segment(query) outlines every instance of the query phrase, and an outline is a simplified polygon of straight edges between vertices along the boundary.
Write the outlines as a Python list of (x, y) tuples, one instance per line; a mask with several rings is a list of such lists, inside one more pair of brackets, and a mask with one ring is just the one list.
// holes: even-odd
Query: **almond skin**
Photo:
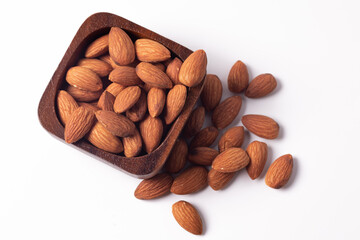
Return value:
[(141, 89), (137, 86), (129, 86), (131, 87), (127, 87), (119, 93), (115, 100), (114, 105), (114, 111), (117, 113), (122, 113), (134, 106), (139, 99), (141, 95)]
[(168, 76), (162, 70), (150, 63), (142, 62), (136, 66), (136, 73), (141, 80), (147, 84), (151, 85), (152, 87), (165, 88), (172, 88), (172, 82)]
[(67, 143), (71, 143), (75, 142), (79, 140), (86, 135), (88, 131), (92, 128), (95, 118), (94, 112), (82, 106), (81, 106), (74, 110), (73, 112), (70, 116), (66, 125), (65, 124), (64, 138)]
[(112, 27), (109, 34), (109, 53), (112, 59), (117, 64), (123, 66), (123, 65), (127, 65), (133, 62), (135, 58), (135, 50), (134, 45), (132, 41), (128, 35), (121, 29), (117, 27)]
[(219, 133), (217, 129), (215, 127), (211, 126), (206, 128), (205, 128), (200, 131), (195, 135), (190, 144), (190, 149), (192, 149), (196, 147), (208, 147), (212, 145), (216, 139)]
[(201, 94), (201, 99), (202, 103), (206, 110), (207, 111), (211, 111), (215, 109), (215, 108), (220, 102), (222, 95), (223, 88), (220, 80), (217, 75), (211, 74), (207, 74), (205, 78), (205, 81), (203, 90)]
[(85, 53), (85, 57), (88, 58), (92, 58), (101, 56), (108, 52), (109, 42), (109, 35), (107, 34), (97, 39), (90, 44), (87, 48)]
[(173, 83), (174, 85), (179, 84), (181, 84), (179, 80), (179, 72), (182, 65), (182, 61), (179, 58), (175, 57), (169, 64), (166, 69), (166, 73), (169, 77)]
[(185, 166), (187, 158), (188, 150), (188, 146), (185, 140), (181, 138), (180, 138), (178, 139), (177, 139), (169, 156), (165, 164), (165, 168), (167, 172), (172, 173), (176, 173), (178, 172)]
[(90, 103), (82, 102), (78, 102), (79, 106), (82, 106), (95, 113), (96, 111), (101, 110), (97, 105), (97, 104), (95, 105)]
[(246, 169), (247, 169), (248, 174), (252, 180), (253, 180), (259, 177), (263, 170), (267, 160), (268, 148), (266, 143), (257, 141), (253, 141), (253, 142), (249, 144), (246, 150), (247, 153), (250, 159), (250, 162)]
[(202, 221), (200, 216), (197, 210), (189, 203), (185, 201), (179, 201), (172, 205), (172, 212), (175, 219), (182, 228), (191, 233), (197, 235), (201, 235), (203, 227), (202, 226)]
[(210, 166), (215, 158), (219, 153), (217, 150), (207, 147), (198, 147), (191, 150), (188, 156), (188, 160), (193, 163), (199, 165), (201, 165)]
[(100, 97), (98, 101), (97, 105), (100, 109), (108, 111), (113, 111), (113, 107), (115, 99), (115, 97), (110, 93), (105, 90)]
[(145, 149), (147, 153), (150, 153), (154, 151), (159, 145), (162, 137), (163, 131), (163, 124), (160, 118), (154, 118), (149, 115), (144, 119), (144, 120), (140, 122), (139, 127), (141, 136), (143, 140)]
[(220, 139), (218, 145), (219, 151), (222, 152), (227, 149), (233, 147), (241, 147), (243, 143), (244, 137), (244, 127), (240, 126), (235, 126), (237, 127), (233, 127), (227, 130)]
[[(106, 62), (111, 65), (113, 69), (114, 69), (120, 66), (121, 65), (116, 64), (112, 58), (111, 58), (109, 54), (105, 55), (100, 57), (100, 59), (105, 62)], [(134, 63), (136, 60), (135, 58), (135, 60)]]
[(93, 59), (83, 58), (85, 59), (81, 59), (78, 63), (78, 65), (89, 69), (96, 73), (98, 76), (103, 77), (107, 76), (112, 70), (112, 66), (106, 62), (98, 59)]
[(131, 121), (136, 122), (140, 121), (145, 117), (147, 110), (147, 99), (146, 94), (143, 89), (141, 92), (141, 94), (139, 100), (137, 101), (135, 105), (128, 110), (126, 111), (126, 115)]
[(78, 104), (70, 94), (63, 90), (60, 90), (57, 96), (57, 101), (56, 99), (57, 105), (57, 107), (60, 120), (64, 126), (65, 126), (69, 118), (73, 112), (74, 111), (78, 108)]
[(270, 166), (266, 174), (265, 178), (265, 182), (268, 186), (273, 188), (278, 189), (286, 185), (291, 176), (293, 165), (293, 160), (292, 155), (288, 154), (287, 154), (280, 157), (273, 162)]
[(171, 54), (169, 50), (164, 46), (158, 42), (148, 39), (138, 39), (135, 41), (135, 45), (136, 55), (139, 60), (143, 62), (159, 62), (164, 61), (170, 58)]
[(269, 117), (261, 115), (258, 115), (251, 114), (247, 115), (242, 116), (242, 122), (243, 124), (249, 131), (258, 136), (267, 139), (274, 139), (278, 137), (279, 131), (279, 126), (274, 120)]
[(246, 66), (242, 61), (238, 60), (232, 67), (229, 73), (228, 78), (228, 87), (230, 91), (235, 93), (239, 93), (246, 89), (249, 83), (249, 76), (248, 71)]
[(101, 95), (103, 91), (102, 89), (98, 91), (94, 92), (83, 90), (73, 86), (69, 85), (66, 90), (76, 101), (87, 102), (91, 102), (97, 100)]
[(89, 69), (84, 67), (78, 66), (74, 66), (76, 67), (71, 67), (67, 72), (66, 77), (66, 81), (71, 85), (78, 88), (83, 90), (96, 92), (97, 91), (101, 90), (103, 86), (100, 78), (96, 73)]
[(258, 98), (263, 97), (267, 95), (273, 91), (276, 87), (277, 86), (277, 82), (273, 75), (266, 73), (267, 74), (263, 74), (259, 75), (252, 80), (246, 90), (245, 95), (246, 96), (250, 98)]
[(123, 142), (124, 150), (124, 155), (127, 157), (134, 157), (138, 155), (141, 151), (142, 147), (142, 139), (140, 134), (138, 130), (135, 127), (135, 131), (134, 135), (127, 137), (122, 138)]
[(172, 193), (181, 195), (193, 193), (198, 191), (206, 187), (207, 185), (207, 173), (208, 173), (205, 167), (199, 166), (192, 166), (194, 167), (190, 167), (178, 175), (175, 179), (170, 190)]
[(117, 154), (117, 153), (121, 153), (123, 150), (123, 146), (121, 140), (109, 132), (102, 124), (97, 121), (96, 122), (92, 128), (86, 136), (87, 140), (95, 146), (105, 151)]
[(127, 86), (135, 86), (141, 84), (142, 84), (142, 82), (138, 76), (137, 76), (135, 68), (127, 66), (118, 66), (120, 67), (116, 67), (114, 70), (113, 69), (109, 75), (109, 80), (111, 81), (119, 84), (126, 87)]
[(241, 108), (242, 102), (242, 100), (240, 96), (233, 96), (226, 99), (217, 106), (213, 112), (212, 117), (212, 121), (215, 127), (219, 129), (223, 129), (230, 125), (237, 116)]
[(136, 189), (134, 193), (134, 196), (139, 199), (147, 200), (157, 198), (164, 195), (169, 193), (173, 180), (172, 176), (166, 173), (160, 173), (149, 179), (146, 179), (141, 182)]
[(206, 73), (207, 62), (207, 58), (206, 54), (204, 50), (198, 50), (194, 52), (183, 62), (183, 63), (180, 69), (179, 74), (179, 81), (186, 86), (190, 87), (194, 87), (200, 84), (204, 77)]
[(117, 136), (122, 137), (126, 137), (134, 134), (135, 130), (135, 124), (125, 116), (117, 114), (111, 111), (100, 110), (96, 112), (96, 117), (99, 122), (110, 132), (114, 135)]
[(166, 95), (163, 89), (157, 88), (151, 88), (148, 93), (147, 98), (147, 104), (149, 112), (149, 113), (152, 117), (156, 117), (160, 115), (162, 112), (165, 105), (166, 99)]
[(213, 169), (211, 169), (208, 174), (208, 183), (211, 188), (216, 191), (225, 188), (228, 184), (233, 178), (235, 176), (236, 172), (226, 173), (219, 172)]
[(227, 149), (218, 155), (213, 161), (212, 166), (213, 169), (220, 172), (234, 172), (238, 171), (243, 168), (244, 168), (248, 165), (250, 160), (247, 154), (243, 149), (239, 148), (231, 148)]
[(185, 86), (183, 85), (178, 84), (173, 87), (168, 93), (166, 101), (165, 110), (165, 116), (164, 114), (165, 123), (168, 125), (174, 121), (180, 113), (182, 110), (184, 105), (185, 105), (187, 94), (187, 90)]
[(114, 97), (118, 97), (117, 96), (125, 87), (117, 83), (112, 83), (106, 88), (106, 92), (107, 91), (113, 95)]
[(192, 112), (188, 119), (188, 120), (184, 128), (183, 132), (186, 137), (191, 137), (198, 133), (201, 129), (205, 120), (205, 108), (201, 106), (200, 106), (193, 110)]
[(166, 68), (164, 64), (160, 63), (153, 63), (154, 66), (158, 67), (161, 71), (165, 72)]

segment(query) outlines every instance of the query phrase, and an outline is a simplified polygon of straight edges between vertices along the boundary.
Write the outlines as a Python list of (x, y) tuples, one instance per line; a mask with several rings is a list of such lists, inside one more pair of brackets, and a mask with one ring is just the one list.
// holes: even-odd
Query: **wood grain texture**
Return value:
[[(119, 27), (128, 33), (133, 40), (140, 38), (146, 38), (154, 40), (162, 44), (172, 52), (173, 57), (177, 57), (183, 61), (192, 53), (192, 51), (160, 35), (123, 18), (109, 13), (97, 13), (92, 15), (82, 24), (71, 43), (48, 85), (39, 103), (38, 112), (39, 119), (42, 125), (47, 131), (61, 139), (64, 139), (64, 128), (60, 122), (56, 112), (55, 101), (57, 93), (65, 84), (65, 76), (68, 69), (76, 64), (79, 59), (83, 57), (89, 43), (102, 36), (108, 33), (111, 27)], [(189, 90), (185, 105), (182, 112), (173, 124), (167, 135), (163, 140), (159, 147), (150, 154), (137, 157), (129, 158), (104, 151), (97, 148), (85, 140), (81, 140), (73, 144), (78, 148), (85, 151), (133, 176), (141, 178), (149, 178), (155, 175), (161, 168), (165, 162), (175, 142), (183, 128), (194, 106), (200, 95), (203, 85), (203, 81), (201, 84)]]

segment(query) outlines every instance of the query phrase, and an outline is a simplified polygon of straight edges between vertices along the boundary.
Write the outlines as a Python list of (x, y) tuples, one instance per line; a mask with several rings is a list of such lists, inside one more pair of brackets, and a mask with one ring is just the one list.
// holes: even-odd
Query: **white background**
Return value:
[[(0, 215), (0, 240), (17, 239), (196, 239), (360, 239), (359, 203), (360, 173), (359, 145), (360, 123), (360, 26), (359, 1), (266, 1), (169, 1), (101, 1), (2, 1), (0, 8), (1, 44), (1, 98)], [(247, 64), (251, 77), (269, 71), (277, 78), (279, 86), (275, 93), (258, 100), (244, 99), (241, 114), (254, 113), (268, 115), (278, 121), (281, 127), (280, 139), (265, 141), (269, 146), (269, 163), (282, 154), (291, 153), (295, 160), (294, 173), (287, 187), (281, 190), (275, 190), (265, 186), (263, 173), (260, 179), (252, 181), (243, 170), (226, 190), (215, 192), (209, 187), (198, 193), (184, 196), (170, 195), (156, 200), (140, 201), (132, 195), (139, 181), (63, 143), (46, 132), (38, 122), (37, 105), (46, 86), (77, 30), (84, 20), (94, 12), (107, 11), (124, 17), (194, 50), (203, 48), (208, 54), (208, 72), (217, 74), (223, 82), (225, 96), (229, 96), (226, 81), (228, 72), (235, 61), (240, 59)], [(170, 205), (182, 199), (192, 202), (201, 213), (205, 226), (204, 236), (194, 236), (182, 229), (173, 218)], [(259, 138), (248, 134), (244, 148), (251, 141)], [(241, 125), (238, 117), (233, 125)]]

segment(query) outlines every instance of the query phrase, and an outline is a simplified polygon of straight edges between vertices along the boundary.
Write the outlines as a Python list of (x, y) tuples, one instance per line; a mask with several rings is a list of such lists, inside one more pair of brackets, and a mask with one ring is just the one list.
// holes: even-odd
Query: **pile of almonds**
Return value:
[[(82, 59), (67, 71), (66, 78), (67, 86), (57, 94), (57, 112), (60, 120), (65, 127), (64, 138), (67, 143), (72, 143), (84, 138), (99, 149), (117, 154), (122, 154), (126, 157), (133, 157), (150, 153), (158, 147), (170, 126), (181, 113), (186, 100), (189, 88), (199, 85), (205, 77), (203, 90), (201, 96), (201, 104), (193, 110), (179, 138), (175, 144), (162, 172), (151, 178), (142, 181), (134, 192), (137, 199), (153, 199), (171, 193), (182, 195), (197, 192), (208, 185), (215, 190), (223, 189), (240, 170), (246, 169), (250, 178), (257, 179), (263, 171), (267, 160), (267, 143), (253, 140), (244, 151), (242, 147), (245, 130), (243, 126), (237, 126), (227, 129), (222, 135), (218, 143), (218, 149), (210, 148), (219, 136), (219, 132), (229, 126), (238, 115), (242, 105), (242, 99), (239, 93), (244, 92), (247, 98), (258, 98), (266, 96), (277, 87), (276, 79), (270, 74), (262, 74), (256, 77), (249, 83), (249, 75), (246, 65), (238, 60), (232, 67), (228, 76), (228, 89), (235, 94), (221, 102), (223, 88), (220, 79), (215, 75), (206, 73), (207, 60), (206, 53), (202, 50), (195, 51), (183, 62), (178, 58), (173, 56), (167, 48), (158, 42), (148, 39), (137, 39), (134, 43), (126, 32), (117, 27), (113, 27), (108, 34), (97, 39), (88, 46)], [(202, 220), (196, 209), (185, 200), (173, 204), (172, 210), (175, 220), (186, 230), (194, 234), (202, 234)], [(272, 188), (280, 188), (287, 183), (291, 175), (293, 163), (292, 156), (288, 154), (277, 158), (266, 171), (265, 183)], [(276, 139), (279, 133), (279, 126), (272, 118), (261, 115), (244, 115), (241, 120), (246, 129), (259, 137), (267, 139)], [(206, 112), (211, 112), (212, 126), (203, 127)]]

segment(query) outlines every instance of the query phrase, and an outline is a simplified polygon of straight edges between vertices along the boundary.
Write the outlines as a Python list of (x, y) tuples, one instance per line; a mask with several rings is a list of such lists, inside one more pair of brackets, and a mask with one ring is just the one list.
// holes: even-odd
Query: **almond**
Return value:
[(187, 90), (185, 86), (183, 85), (178, 84), (173, 87), (168, 93), (166, 101), (165, 110), (165, 116), (164, 114), (165, 123), (168, 124), (172, 123), (180, 113), (182, 110), (185, 104), (187, 95)]
[(145, 62), (159, 62), (164, 61), (170, 58), (171, 56), (170, 51), (164, 46), (158, 42), (148, 39), (138, 39), (135, 41), (135, 45), (136, 55), (139, 60)]
[(179, 58), (175, 57), (169, 64), (166, 69), (166, 73), (169, 77), (173, 83), (174, 85), (179, 84), (180, 84), (179, 77), (179, 72), (182, 65), (182, 61)]
[(100, 110), (96, 112), (96, 117), (99, 122), (110, 132), (114, 135), (117, 136), (122, 137), (126, 137), (134, 134), (135, 130), (135, 126), (133, 122), (126, 117), (122, 115), (116, 114), (117, 113), (110, 111)]
[(227, 186), (228, 183), (232, 180), (236, 173), (236, 172), (225, 173), (219, 172), (213, 169), (211, 169), (208, 174), (208, 183), (211, 188), (216, 191), (219, 190), (220, 190)]
[(219, 151), (222, 152), (227, 149), (233, 147), (241, 147), (242, 143), (243, 145), (244, 135), (244, 128), (241, 126), (235, 126), (237, 127), (233, 127), (227, 130), (220, 139), (218, 145)]
[(116, 113), (120, 113), (124, 112), (134, 106), (139, 99), (141, 95), (141, 89), (137, 86), (129, 86), (131, 87), (127, 87), (119, 93), (115, 100), (114, 105), (114, 110)]
[(117, 96), (125, 87), (117, 83), (112, 83), (106, 88), (106, 92), (107, 91), (113, 95), (114, 97), (118, 97)]
[(212, 145), (216, 139), (219, 133), (217, 129), (215, 127), (211, 126), (206, 128), (205, 128), (200, 131), (195, 135), (190, 144), (190, 149), (192, 149), (196, 147), (208, 147)]
[(121, 65), (116, 64), (112, 58), (111, 58), (109, 54), (106, 55), (102, 56), (101, 55), (100, 59), (105, 62), (111, 65), (113, 69), (114, 69), (120, 66)]
[(141, 84), (142, 82), (138, 76), (137, 76), (135, 68), (127, 66), (118, 66), (120, 67), (116, 67), (114, 70), (113, 69), (109, 75), (109, 80), (116, 83), (120, 84), (123, 86), (133, 86)]
[(188, 119), (186, 124), (185, 125), (183, 132), (186, 137), (191, 137), (198, 133), (201, 129), (205, 120), (205, 108), (201, 106), (200, 106), (193, 110)]
[(66, 77), (66, 81), (71, 85), (78, 88), (83, 90), (96, 92), (102, 89), (102, 82), (100, 78), (96, 73), (89, 69), (84, 67), (78, 66), (74, 66), (76, 67), (71, 67), (67, 72)]
[(212, 111), (219, 103), (221, 99), (223, 90), (221, 81), (220, 80), (217, 75), (211, 74), (207, 74), (205, 78), (205, 80), (203, 90), (201, 94), (201, 99), (202, 103), (206, 110), (207, 111)]
[(69, 85), (66, 90), (76, 101), (89, 102), (91, 102), (97, 100), (101, 95), (103, 91), (102, 89), (98, 91), (95, 92), (83, 90), (73, 86)]
[(128, 35), (121, 29), (117, 27), (112, 27), (109, 34), (109, 53), (112, 59), (116, 64), (121, 65), (127, 65), (133, 62), (135, 58), (135, 50), (134, 45), (132, 41)]
[(100, 37), (91, 43), (87, 48), (85, 52), (85, 57), (88, 58), (92, 58), (100, 56), (108, 52), (109, 42), (109, 35), (107, 34), (101, 37)]
[(266, 163), (267, 157), (267, 150), (268, 148), (266, 143), (257, 141), (253, 141), (253, 142), (249, 144), (246, 150), (247, 153), (250, 159), (250, 162), (246, 169), (250, 178), (254, 180), (255, 179), (259, 177), (263, 170)]
[(101, 110), (98, 106), (97, 108), (97, 104), (95, 105), (94, 105), (90, 103), (82, 102), (78, 102), (79, 106), (82, 106), (95, 113), (96, 111)]
[(64, 126), (65, 126), (69, 118), (73, 112), (75, 110), (78, 108), (78, 104), (70, 94), (63, 90), (60, 90), (57, 96), (57, 101), (56, 99), (57, 105), (57, 107), (60, 120)]
[(279, 133), (279, 125), (271, 118), (266, 116), (260, 115), (248, 114), (250, 115), (244, 115), (242, 118), (242, 122), (243, 124), (249, 131), (258, 136), (267, 139), (276, 139)]
[(166, 97), (164, 90), (163, 90), (159, 88), (151, 88), (148, 93), (147, 98), (147, 104), (149, 112), (149, 113), (152, 117), (156, 117), (160, 115), (162, 112), (165, 105)]
[(286, 185), (291, 176), (293, 165), (293, 160), (292, 155), (288, 154), (287, 154), (280, 157), (273, 162), (270, 166), (266, 174), (265, 178), (265, 182), (268, 186), (273, 188), (278, 189)]
[(175, 219), (182, 228), (191, 233), (197, 235), (201, 235), (203, 227), (202, 226), (202, 221), (200, 216), (197, 210), (189, 203), (185, 201), (179, 201), (172, 205), (172, 212)]
[(189, 87), (194, 87), (200, 84), (204, 77), (206, 73), (207, 62), (207, 58), (206, 54), (204, 50), (198, 50), (189, 55), (188, 57), (184, 62), (181, 67), (179, 73), (179, 81), (183, 84)]
[(232, 67), (229, 73), (228, 78), (228, 87), (230, 91), (235, 93), (239, 93), (244, 90), (245, 90), (249, 83), (249, 76), (248, 71), (246, 66), (242, 61), (238, 60)]
[(138, 130), (135, 127), (135, 131), (134, 135), (127, 137), (123, 138), (124, 154), (127, 157), (134, 157), (138, 155), (141, 151), (142, 147), (142, 139)]
[(126, 111), (126, 115), (131, 121), (136, 122), (140, 121), (145, 117), (147, 110), (147, 99), (146, 94), (143, 89), (141, 92), (141, 94), (139, 100), (137, 101), (135, 105), (128, 110)]
[(138, 186), (135, 191), (134, 195), (136, 198), (145, 200), (157, 198), (164, 195), (169, 193), (173, 180), (173, 179), (170, 174), (165, 173), (161, 173), (151, 178), (143, 180)]
[(165, 72), (166, 68), (164, 64), (160, 63), (153, 63), (154, 66), (158, 67), (161, 71)]
[(172, 193), (181, 195), (193, 193), (198, 191), (206, 187), (207, 183), (207, 171), (205, 167), (199, 166), (192, 166), (187, 169), (181, 173), (175, 178), (170, 190)]
[(95, 116), (93, 112), (82, 106), (81, 106), (74, 110), (73, 112), (70, 116), (65, 126), (64, 137), (65, 141), (68, 143), (72, 143), (77, 141), (84, 137), (91, 128), (94, 122), (95, 118)]
[(226, 99), (217, 106), (213, 112), (212, 117), (212, 121), (215, 127), (219, 129), (223, 129), (230, 125), (237, 116), (241, 108), (242, 102), (242, 100), (240, 96), (233, 96)]
[(258, 98), (263, 97), (267, 95), (273, 91), (276, 87), (277, 86), (277, 82), (273, 75), (266, 73), (267, 74), (263, 74), (259, 75), (252, 80), (246, 90), (245, 95), (246, 96), (250, 98)]
[(144, 83), (145, 84), (141, 85), (141, 87), (144, 91), (148, 93), (152, 87), (150, 84)]
[(98, 101), (97, 105), (100, 109), (108, 111), (113, 111), (113, 107), (115, 99), (115, 98), (112, 94), (105, 90), (100, 97)]
[(113, 153), (121, 153), (123, 150), (123, 146), (121, 140), (109, 132), (102, 124), (97, 121), (96, 122), (92, 128), (86, 136), (87, 140), (95, 146), (105, 151)]
[(201, 165), (210, 166), (215, 158), (219, 153), (217, 150), (207, 147), (198, 147), (191, 150), (188, 156), (188, 160), (193, 163), (199, 165)]
[(231, 148), (227, 149), (218, 155), (213, 161), (212, 166), (213, 169), (220, 172), (235, 172), (247, 166), (250, 160), (247, 154), (243, 149), (239, 148)]
[(141, 62), (136, 67), (136, 73), (141, 80), (147, 84), (149, 84), (154, 87), (163, 88), (172, 88), (172, 83), (169, 77), (160, 69), (152, 64), (151, 63)]
[(155, 150), (158, 146), (161, 140), (163, 132), (163, 124), (160, 118), (154, 118), (149, 115), (144, 119), (144, 120), (140, 122), (139, 127), (141, 135), (142, 138), (145, 146), (144, 146), (147, 153), (150, 153)]
[(176, 173), (178, 172), (185, 166), (187, 158), (188, 150), (188, 146), (185, 140), (181, 138), (180, 138), (178, 139), (177, 139), (169, 156), (165, 164), (165, 168), (167, 172), (172, 173)]
[(78, 65), (89, 69), (96, 73), (98, 76), (103, 77), (107, 76), (112, 70), (112, 66), (106, 62), (98, 59), (93, 59), (83, 58), (85, 59), (81, 59), (78, 63)]

